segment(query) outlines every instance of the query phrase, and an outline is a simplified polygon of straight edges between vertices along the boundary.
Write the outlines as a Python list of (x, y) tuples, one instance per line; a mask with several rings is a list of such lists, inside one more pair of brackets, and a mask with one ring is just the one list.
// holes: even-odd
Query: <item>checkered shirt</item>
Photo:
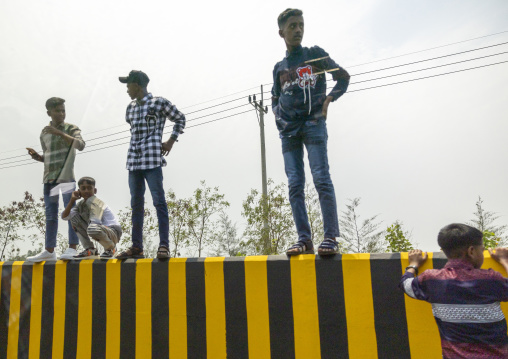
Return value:
[(174, 123), (171, 137), (176, 140), (185, 127), (185, 116), (171, 102), (164, 98), (160, 97), (153, 97), (150, 92), (140, 101), (132, 101), (127, 108), (126, 113), (126, 121), (131, 125), (131, 140), (128, 152), (126, 168), (130, 171), (151, 169), (161, 166), (166, 166), (166, 161), (162, 155), (162, 140), (165, 123), (167, 118)]
[[(43, 151), (44, 167), (43, 183), (57, 182), (56, 183), (70, 182), (75, 180), (74, 171), (74, 162), (77, 148), (80, 152), (85, 148), (85, 143), (81, 136), (81, 130), (75, 125), (64, 122), (56, 127), (59, 130), (74, 138), (72, 145), (69, 145), (62, 137), (46, 133), (42, 130), (40, 137), (41, 146)], [(51, 126), (51, 122), (48, 124)]]

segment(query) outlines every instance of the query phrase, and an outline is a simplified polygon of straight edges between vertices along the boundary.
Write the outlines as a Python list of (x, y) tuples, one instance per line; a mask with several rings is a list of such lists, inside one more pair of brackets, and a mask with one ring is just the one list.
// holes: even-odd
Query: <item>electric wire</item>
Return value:
[[(220, 118), (208, 121), (186, 127), (186, 129), (196, 127), (228, 118), (243, 114), (253, 111), (253, 109), (249, 109), (249, 110), (222, 117)], [(81, 155), (93, 152), (100, 150), (119, 146), (129, 144), (129, 142), (126, 142), (118, 144), (103, 147), (85, 151), (77, 153), (76, 155)], [(12, 166), (0, 167), (0, 170), (5, 169), (35, 164), (40, 163), (37, 161), (33, 161), (30, 157), (29, 159), (17, 162), (17, 163), (21, 162), (30, 161), (30, 163), (25, 163)], [(172, 131), (166, 131), (162, 134), (167, 134)], [(130, 138), (129, 136), (121, 139)], [(90, 145), (86, 148), (91, 147)]]
[(480, 39), (505, 33), (508, 33), (508, 30), (504, 31), (502, 31), (497, 33), (486, 35), (470, 39), (447, 44), (422, 50), (394, 56), (382, 59), (380, 59), (372, 61), (365, 63), (349, 66), (347, 68), (351, 68), (365, 65), (375, 63), (392, 59), (398, 58), (415, 54), (419, 53), (433, 50), (458, 44), (471, 41)]
[[(199, 119), (210, 116), (220, 113), (228, 111), (241, 107), (247, 106), (247, 104), (243, 104), (238, 106), (233, 107), (223, 110), (195, 118), (187, 119), (186, 122), (190, 122)], [(130, 129), (126, 129), (121, 131), (89, 139), (86, 140), (87, 143), (100, 139), (128, 132), (130, 132)], [(0, 162), (15, 158), (26, 157), (26, 153), (22, 155), (18, 155), (4, 158), (0, 158)], [(91, 144), (86, 146), (87, 148), (95, 146), (99, 144)], [(15, 162), (7, 162), (5, 163), (0, 163), (1, 166), (7, 164)], [(228, 101), (222, 104), (233, 102), (234, 101)], [(218, 107), (216, 106), (212, 106), (208, 108)], [(125, 139), (127, 137), (123, 137), (119, 139), (121, 139)], [(117, 139), (113, 139), (110, 141), (116, 141)], [(240, 98), (245, 100), (245, 97)], [(32, 160), (30, 157), (28, 161)], [(98, 143), (103, 144), (104, 142)], [(194, 111), (197, 112), (199, 111)], [(121, 125), (124, 126), (126, 125)]]
[[(352, 77), (385, 70), (396, 68), (439, 59), (462, 54), (472, 52), (503, 45), (508, 44), (508, 42), (503, 42), (501, 43), (495, 44), (474, 49), (459, 52), (436, 57), (403, 64), (393, 66), (369, 71), (364, 72), (351, 75)], [(244, 99), (244, 97), (240, 97), (232, 100), (226, 101), (222, 103), (210, 106), (194, 111), (187, 113), (186, 116), (195, 113), (220, 106), (229, 103), (237, 101)], [(126, 130), (86, 140), (88, 142), (98, 139), (115, 135), (121, 133), (129, 131), (128, 129)], [(217, 98), (218, 99), (224, 98), (236, 94), (248, 91), (258, 87), (255, 87), (228, 95)], [(9, 159), (25, 156), (26, 155), (20, 155), (11, 157), (8, 158), (0, 159), (2, 161)], [(372, 80), (358, 81), (350, 84), (361, 83), (359, 82), (373, 81)], [(186, 107), (186, 108), (193, 107), (200, 104), (197, 104)], [(474, 40), (472, 39), (468, 40), (465, 40), (458, 43)], [(431, 50), (430, 49), (415, 52), (417, 53), (429, 50)], [(214, 100), (204, 101), (203, 103), (210, 102)], [(487, 35), (482, 37), (492, 36), (496, 34), (491, 35)], [(440, 46), (441, 47), (452, 45), (452, 44)], [(508, 32), (508, 31), (497, 33), (498, 34)], [(265, 91), (266, 94), (270, 93), (270, 91)], [(400, 55), (394, 57), (406, 56), (404, 55)], [(327, 81), (331, 81), (334, 79), (327, 79)], [(330, 69), (329, 72), (330, 72), (336, 69)], [(383, 60), (378, 60), (374, 62), (382, 61)], [(359, 65), (351, 66), (349, 67), (354, 67)], [(98, 132), (97, 130), (92, 133)], [(377, 79), (384, 78), (381, 77)]]
[[(462, 54), (502, 45), (508, 44), (508, 42), (505, 42), (469, 50), (418, 61), (370, 71), (352, 75), (357, 76), (369, 73), (406, 66), (414, 64)], [(447, 64), (439, 65), (431, 67), (376, 78), (353, 82), (350, 85), (397, 76), (405, 75), (411, 73), (447, 66), (480, 59), (504, 54), (508, 52), (498, 53), (464, 60)], [(354, 92), (393, 85), (403, 83), (455, 73), (505, 63), (506, 61), (460, 70), (403, 81), (355, 90), (350, 90), (347, 92)], [(187, 113), (186, 116), (202, 111), (213, 108), (244, 99), (245, 96), (231, 100)], [(200, 119), (248, 105), (244, 104), (195, 118), (186, 120), (189, 122)], [(130, 129), (125, 130), (97, 137), (87, 140), (89, 142), (123, 133), (130, 131)], [(26, 158), (22, 160), (0, 163), (1, 166), (9, 164), (28, 162), (29, 161), (34, 161), (30, 158)], [(110, 142), (129, 138), (130, 136), (110, 140), (107, 142), (101, 142), (87, 146), (87, 148), (96, 146)], [(25, 154), (0, 159), (0, 162), (8, 160), (28, 156)], [(270, 94), (272, 91), (263, 91), (263, 94)], [(203, 122), (203, 124), (218, 121), (216, 120)], [(120, 127), (126, 125), (112, 126), (112, 128)], [(202, 124), (191, 126), (186, 128), (196, 127)], [(247, 91), (246, 90), (233, 93), (235, 94)], [(224, 98), (231, 95), (227, 95), (219, 98)], [(104, 130), (90, 132), (93, 133), (99, 132)], [(1, 170), (2, 169), (11, 167), (0, 167)], [(261, 95), (259, 92), (255, 95)], [(230, 115), (223, 118), (231, 117)], [(427, 50), (421, 50), (420, 52)]]
[[(497, 35), (501, 34), (508, 33), (508, 30), (499, 32), (485, 35), (465, 40), (459, 41), (417, 51), (376, 60), (360, 64), (348, 66), (348, 68), (351, 68), (365, 65), (402, 57), (437, 49), (454, 45), (476, 40)], [(249, 91), (253, 89), (259, 88), (257, 86), (251, 88), (235, 92), (228, 95), (221, 96), (213, 99), (208, 100), (195, 104), (180, 108), (181, 110), (193, 107), (225, 98), (241, 93)], [(110, 129), (125, 126), (125, 124), (114, 126), (94, 131), (88, 132), (85, 134), (90, 134), (104, 131)], [(2, 154), (26, 149), (24, 148), (1, 151), (0, 154)], [(1, 159), (0, 161), (12, 158), (21, 157), (26, 155), (17, 156)], [(236, 101), (245, 98), (243, 97), (228, 101), (229, 102)], [(268, 86), (274, 83), (269, 83), (262, 86)], [(208, 108), (202, 109), (197, 111), (200, 111)], [(263, 93), (270, 93), (268, 91)], [(215, 106), (220, 106), (220, 104)], [(102, 136), (98, 138), (102, 138)]]
[(466, 53), (477, 51), (489, 48), (503, 45), (508, 44), (508, 42), (505, 42), (501, 43), (469, 50), (459, 52), (451, 54), (435, 57), (423, 60), (416, 61), (405, 64), (397, 65), (384, 68), (380, 69), (363, 72), (352, 75), (353, 76), (358, 76), (374, 72), (382, 71), (399, 67), (412, 65), (415, 64), (439, 59)]
[(506, 63), (508, 63), (508, 60), (504, 61), (503, 61), (495, 63), (478, 66), (471, 68), (464, 69), (453, 71), (448, 72), (440, 74), (426, 76), (424, 77), (413, 79), (401, 81), (393, 83), (369, 87), (355, 90), (347, 91), (347, 93), (357, 92), (376, 88), (389, 86), (420, 80), (436, 77), (467, 71), (482, 68), (501, 64)]
[(508, 51), (503, 52), (474, 58), (445, 64), (439, 65), (434, 66), (426, 68), (414, 70), (396, 74), (379, 77), (370, 79), (352, 82), (348, 85), (353, 85), (365, 82), (373, 81), (386, 78), (404, 75), (417, 72), (424, 71), (437, 68), (453, 65), (466, 62), (482, 59), (486, 58), (500, 55), (508, 53)]
[[(431, 75), (413, 79), (375, 86), (354, 90), (349, 90), (348, 93), (363, 91), (371, 89), (389, 86), (410, 82), (441, 76), (472, 70), (487, 67), (501, 64), (508, 63), (508, 60), (495, 63), (483, 65), (478, 66), (470, 68), (457, 70), (435, 75)], [(33, 162), (32, 158), (16, 162), (11, 163), (18, 163), (17, 165), (0, 167), (0, 170), (5, 169), (33, 164), (38, 162)], [(217, 119), (190, 126), (188, 128), (196, 127), (201, 125), (218, 121), (227, 118), (252, 111), (252, 109), (239, 113), (227, 116)], [(126, 143), (119, 144), (103, 147), (77, 154), (84, 154), (125, 144), (128, 144)], [(31, 161), (30, 163), (23, 163), (27, 161)], [(6, 163), (2, 164), (5, 165)]]

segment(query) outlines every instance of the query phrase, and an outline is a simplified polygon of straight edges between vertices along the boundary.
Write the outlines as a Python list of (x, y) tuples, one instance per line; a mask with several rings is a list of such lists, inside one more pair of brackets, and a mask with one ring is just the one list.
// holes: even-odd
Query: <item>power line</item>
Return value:
[[(352, 75), (350, 76), (357, 76), (378, 71), (381, 71), (398, 67), (411, 65), (418, 63), (456, 55), (502, 45), (506, 44), (507, 42), (497, 44), (447, 55), (432, 58), (404, 64), (389, 67), (365, 72)], [(449, 46), (474, 40), (492, 36), (508, 32), (508, 30), (496, 33), (487, 35), (440, 46), (392, 57), (373, 61), (368, 63), (350, 66), (348, 68), (354, 67), (386, 60), (406, 56), (412, 54), (419, 53), (435, 49)], [(225, 104), (241, 100), (245, 97), (240, 97), (234, 99), (187, 113), (186, 116), (195, 113), (221, 106)], [(193, 107), (237, 94), (249, 91), (255, 87), (237, 92), (193, 105), (182, 108), (183, 109)], [(127, 130), (118, 132), (86, 140), (91, 141), (129, 131)], [(118, 126), (113, 126), (108, 128), (95, 131), (88, 133), (97, 133), (109, 129), (124, 126), (123, 124)], [(1, 159), (0, 162), (9, 159), (21, 157), (25, 155), (19, 155)], [(16, 150), (9, 150), (11, 151), (0, 152), (0, 154), (9, 152), (18, 151)], [(326, 81), (330, 81), (333, 79), (329, 79)], [(268, 91), (264, 93), (269, 93)]]
[(448, 57), (457, 55), (476, 51), (489, 48), (503, 45), (508, 44), (508, 42), (504, 42), (502, 43), (496, 44), (484, 47), (476, 48), (477, 49), (468, 50), (451, 54), (436, 57), (403, 64), (380, 69), (368, 71), (365, 72), (352, 75), (350, 76), (357, 76), (366, 74), (374, 72), (386, 70), (404, 66), (406, 66), (429, 61)]
[(443, 67), (457, 64), (476, 60), (490, 57), (508, 53), (508, 51), (504, 52), (503, 52), (495, 54), (483, 56), (471, 59), (464, 60), (441, 65), (438, 65), (426, 68), (420, 69), (415, 70), (401, 73), (390, 75), (374, 78), (350, 83), (350, 85), (352, 85), (365, 82), (373, 81), (386, 78), (404, 75), (412, 73), (417, 72)]
[[(228, 111), (242, 107), (244, 107), (248, 105), (249, 104), (245, 104), (238, 106), (220, 111), (193, 119), (187, 120), (187, 122), (189, 122), (202, 118), (210, 116)], [(97, 143), (87, 146), (87, 148), (93, 147), (113, 141), (116, 141), (129, 138), (131, 137), (129, 134), (129, 136), (113, 139), (107, 142), (103, 142)], [(203, 123), (196, 125), (190, 126), (186, 126), (186, 130), (187, 129), (198, 126), (202, 124), (208, 123), (210, 122), (214, 122), (217, 120), (213, 120), (211, 121), (203, 122)], [(232, 116), (227, 116), (225, 117), (219, 119), (223, 119)], [(170, 132), (165, 132), (162, 134), (166, 134)], [(102, 137), (106, 137), (108, 136), (104, 136)], [(246, 112), (241, 112), (244, 113)]]
[(224, 98), (228, 97), (241, 93), (253, 90), (258, 88), (257, 86), (252, 88), (251, 88), (240, 91), (227, 95), (223, 96), (213, 99), (209, 100), (196, 104), (180, 108), (183, 109), (198, 106), (198, 105), (206, 103), (211, 102)]
[[(375, 70), (358, 74), (351, 76), (356, 76), (369, 73), (404, 66), (437, 59), (475, 51), (502, 45), (507, 44), (508, 42), (505, 42), (488, 46), (456, 53), (418, 61), (410, 63), (397, 65), (392, 67)], [(386, 76), (350, 83), (355, 84), (391, 77), (407, 74), (460, 63), (498, 55), (506, 53), (504, 52), (460, 61), (448, 64), (440, 65), (432, 67)], [(248, 105), (246, 104), (237, 106), (195, 118), (187, 120), (188, 122), (207, 117), (241, 107)], [(186, 116), (208, 109), (217, 107), (243, 99), (242, 97), (211, 106), (186, 114)], [(129, 129), (101, 136), (87, 140), (89, 142), (123, 133), (130, 131)], [(8, 160), (28, 156), (25, 154), (0, 159), (0, 162)], [(26, 159), (19, 161), (13, 161), (0, 164), (3, 165), (31, 161), (31, 159)], [(103, 142), (86, 146), (89, 147), (93, 147), (106, 143), (104, 142)], [(368, 88), (367, 89), (393, 85), (391, 84), (382, 85)], [(117, 141), (123, 139), (130, 138), (128, 137), (117, 138), (110, 141)], [(392, 84), (396, 84), (413, 81), (415, 80), (400, 81)], [(444, 73), (449, 74), (456, 72), (466, 71), (470, 69), (468, 69)], [(423, 79), (432, 77), (445, 75), (441, 74), (439, 75), (431, 76), (420, 78), (418, 79)], [(496, 64), (492, 64), (488, 65), (471, 68), (472, 69), (494, 65)], [(363, 91), (363, 89), (358, 90), (350, 90), (349, 92)], [(205, 122), (203, 123), (215, 122), (215, 120)], [(264, 93), (270, 93), (270, 91), (264, 91)], [(194, 125), (186, 128), (196, 127)], [(6, 168), (8, 167), (1, 167), (0, 169)], [(497, 65), (504, 62), (496, 63)], [(100, 131), (95, 131), (92, 133), (99, 132)]]
[[(386, 84), (355, 90), (348, 91), (348, 93), (363, 91), (372, 89), (410, 82), (441, 76), (472, 70), (506, 63), (508, 63), (508, 60), (495, 63), (484, 65), (474, 67), (470, 68), (447, 72), (441, 74), (431, 75), (423, 77)], [(210, 123), (218, 121), (227, 118), (246, 113), (253, 110), (250, 110), (234, 114), (217, 119), (190, 126), (188, 128), (196, 127), (201, 125)], [(128, 143), (122, 143), (118, 144), (87, 151), (79, 154), (84, 154), (121, 145)], [(32, 164), (34, 164), (37, 162), (31, 162), (29, 163), (24, 163), (16, 165), (4, 167), (0, 167), (0, 170)], [(16, 162), (12, 162), (15, 163), (26, 162), (26, 160)], [(29, 161), (32, 159), (26, 159)], [(170, 132), (165, 132), (166, 134)]]
[[(247, 104), (244, 104), (237, 106), (226, 109), (195, 118), (189, 119), (186, 121), (189, 122), (194, 121), (203, 118), (217, 114), (235, 109), (242, 107), (247, 106)], [(125, 133), (130, 131), (130, 128), (125, 130), (121, 131), (110, 134), (105, 135), (89, 139), (87, 139), (87, 143), (100, 139), (109, 137), (120, 134)], [(18, 155), (5, 158), (1, 158), (0, 161), (1, 162), (11, 159), (17, 158), (26, 157), (26, 153), (22, 155)], [(105, 142), (100, 142), (102, 143), (88, 145), (87, 148), (96, 146)], [(110, 140), (115, 142), (116, 140), (128, 138), (129, 137), (120, 137), (122, 138)], [(1, 163), (1, 165), (5, 165), (11, 163), (16, 163), (14, 162)], [(222, 104), (230, 103), (234, 101), (228, 101)], [(216, 107), (218, 106), (212, 106), (209, 108)], [(28, 159), (29, 162), (32, 159)], [(194, 111), (197, 112), (199, 111)]]
[(508, 33), (508, 29), (507, 31), (504, 31), (492, 34), (482, 36), (466, 40), (456, 42), (443, 45), (426, 49), (408, 53), (382, 59), (376, 60), (370, 62), (349, 66), (347, 68), (351, 68), (365, 65), (375, 63), (392, 59), (411, 55), (419, 53), (437, 49), (454, 45), (479, 39), (497, 35), (505, 33)]
[[(351, 68), (365, 65), (384, 61), (392, 59), (411, 55), (441, 48), (476, 40), (501, 34), (508, 33), (508, 30), (490, 34), (489, 34), (473, 38), (426, 49), (381, 59), (376, 60), (365, 63), (354, 65), (348, 66), (348, 68)], [(249, 91), (259, 88), (257, 86), (251, 88), (239, 91), (212, 99), (188, 106), (180, 108), (182, 110), (188, 108), (194, 107), (199, 105), (211, 102)], [(90, 134), (104, 131), (110, 129), (120, 127), (125, 125), (123, 124), (102, 129), (86, 133)], [(23, 148), (8, 150), (0, 152), (0, 154), (8, 153), (25, 149), (24, 146)], [(188, 113), (186, 115), (221, 105), (221, 104), (212, 106)], [(25, 156), (24, 154), (16, 156), (0, 159), (0, 161)], [(245, 97), (241, 97), (233, 100), (222, 103), (222, 104), (236, 101), (243, 99)], [(262, 86), (267, 86), (274, 83), (269, 83)], [(95, 139), (106, 137), (110, 135), (106, 135)], [(36, 145), (31, 147), (37, 147)], [(87, 141), (94, 140), (91, 139)]]
[[(253, 111), (250, 108), (249, 110), (222, 117), (217, 119), (212, 120), (201, 123), (186, 127), (187, 129), (218, 121), (228, 118), (247, 113)], [(119, 146), (129, 144), (129, 142), (124, 142), (122, 143), (113, 145), (99, 148), (91, 150), (87, 150), (76, 154), (81, 155), (101, 150), (105, 149)], [(12, 163), (17, 163), (29, 161), (29, 163), (25, 163), (11, 166), (4, 167), (0, 167), (0, 170), (5, 169), (16, 167), (24, 166), (39, 163), (30, 159), (26, 160), (19, 161)], [(113, 141), (129, 138), (130, 136), (114, 140)], [(167, 131), (163, 134), (167, 134), (172, 131)], [(97, 145), (99, 144), (94, 144)], [(88, 146), (91, 147), (93, 146)]]
[(507, 61), (505, 61), (484, 65), (478, 66), (476, 67), (458, 70), (440, 74), (435, 75), (431, 75), (424, 77), (413, 79), (398, 82), (387, 84), (376, 86), (366, 88), (355, 90), (347, 91), (347, 93), (362, 91), (376, 88), (389, 86), (403, 83), (415, 81), (420, 80), (447, 75), (455, 73), (467, 71), (496, 65), (506, 63), (508, 63), (508, 59)]

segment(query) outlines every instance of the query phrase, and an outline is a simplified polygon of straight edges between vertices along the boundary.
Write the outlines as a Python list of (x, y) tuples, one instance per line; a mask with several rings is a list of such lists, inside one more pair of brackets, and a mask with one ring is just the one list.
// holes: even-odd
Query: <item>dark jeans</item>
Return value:
[[(75, 182), (69, 183), (56, 184), (46, 183), (45, 182), (43, 191), (44, 195), (45, 209), (46, 221), (45, 248), (56, 248), (57, 240), (59, 213), (59, 199), (60, 187), (62, 187), (62, 195), (64, 206), (65, 208), (70, 200), (72, 193), (75, 189)], [(69, 220), (68, 227), (69, 244), (79, 244), (79, 240)]]
[(131, 196), (132, 220), (132, 243), (135, 248), (143, 249), (143, 232), (144, 208), (145, 180), (148, 185), (153, 199), (153, 204), (156, 209), (158, 220), (160, 242), (159, 246), (165, 246), (169, 248), (169, 222), (167, 204), (165, 200), (165, 196), (163, 186), (163, 176), (161, 167), (157, 167), (149, 170), (139, 170), (129, 171), (129, 185)]
[(307, 121), (300, 131), (294, 136), (282, 138), (282, 148), (289, 189), (289, 198), (296, 227), (300, 241), (306, 241), (311, 239), (311, 231), (305, 203), (305, 177), (303, 157), (304, 153), (303, 148), (305, 144), (315, 187), (318, 193), (323, 220), (324, 234), (325, 238), (339, 237), (339, 229), (337, 209), (335, 194), (329, 171), (327, 152), (327, 134), (326, 123), (324, 119), (319, 119), (314, 121)]

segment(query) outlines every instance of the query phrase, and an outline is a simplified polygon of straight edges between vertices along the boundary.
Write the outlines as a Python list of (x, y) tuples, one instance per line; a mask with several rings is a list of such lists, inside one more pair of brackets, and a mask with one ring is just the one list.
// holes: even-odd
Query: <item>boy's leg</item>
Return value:
[(305, 185), (305, 177), (303, 157), (303, 146), (302, 137), (298, 136), (282, 137), (282, 148), (286, 174), (288, 179), (289, 195), (289, 199), (291, 206), (294, 220), (299, 238), (299, 242), (311, 242), (311, 231), (305, 204), (305, 195), (304, 191)]
[(58, 229), (58, 205), (59, 195), (50, 195), (51, 189), (56, 186), (49, 183), (44, 183), (44, 197), (45, 207), (46, 223), (45, 244), (45, 248), (52, 249), (56, 247), (56, 241)]
[(145, 183), (144, 170), (137, 170), (135, 171), (129, 171), (129, 185), (131, 196), (132, 220), (132, 242), (133, 246), (139, 249), (143, 249), (142, 235), (144, 216), (144, 203)]
[(319, 196), (321, 210), (323, 218), (324, 238), (334, 238), (339, 237), (339, 229), (336, 200), (334, 188), (329, 172), (329, 167), (327, 153), (327, 140), (328, 138), (325, 121), (321, 120), (314, 126), (306, 126), (304, 140), (305, 145), (308, 153), (308, 157), (314, 184)]
[[(72, 245), (76, 245), (80, 243), (80, 241), (74, 230), (72, 225), (70, 221), (69, 220), (68, 227), (68, 236), (69, 244)], [(66, 193), (62, 192), (62, 196), (64, 204), (64, 207), (66, 207), (70, 200), (72, 195), (72, 192), (75, 190), (75, 182), (73, 182), (74, 185), (71, 187), (66, 189)]]
[(90, 237), (97, 241), (103, 246), (105, 250), (109, 250), (115, 248), (115, 244), (118, 243), (117, 233), (112, 229), (106, 226), (95, 224), (90, 224), (87, 229), (87, 232)]
[(160, 241), (159, 246), (163, 246), (169, 249), (169, 223), (168, 210), (163, 187), (163, 175), (161, 166), (156, 168), (145, 171), (145, 175), (153, 200), (153, 204), (156, 209), (158, 220)]
[(36, 255), (27, 257), (26, 260), (29, 262), (56, 261), (57, 259), (56, 252), (53, 250), (56, 246), (56, 239), (58, 227), (58, 194), (55, 196), (51, 196), (50, 193), (52, 185), (46, 182), (43, 189), (45, 206), (46, 222), (45, 249), (40, 253)]
[(95, 247), (87, 232), (88, 224), (81, 216), (78, 214), (71, 218), (69, 222), (74, 229), (75, 233), (79, 239), (80, 242), (84, 249), (89, 249)]

